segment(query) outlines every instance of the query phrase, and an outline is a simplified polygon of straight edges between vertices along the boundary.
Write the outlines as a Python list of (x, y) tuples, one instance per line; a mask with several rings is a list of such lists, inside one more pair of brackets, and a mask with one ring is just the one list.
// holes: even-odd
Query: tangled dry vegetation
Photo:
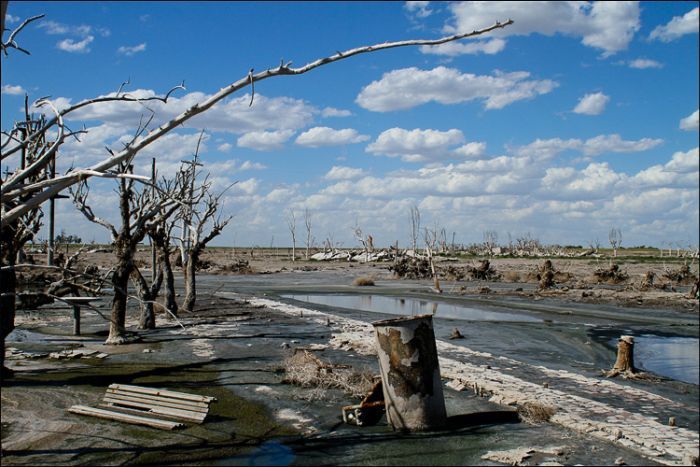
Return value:
[(296, 349), (294, 353), (284, 361), (282, 369), (285, 374), (283, 382), (311, 389), (301, 397), (308, 400), (320, 400), (328, 398), (327, 389), (339, 389), (353, 398), (363, 398), (371, 388), (375, 378), (369, 371), (358, 371), (350, 365), (341, 365), (324, 362), (308, 350)]
[(519, 405), (517, 409), (520, 419), (530, 424), (536, 425), (548, 422), (552, 416), (556, 413), (556, 408), (536, 402), (526, 402), (520, 405)]

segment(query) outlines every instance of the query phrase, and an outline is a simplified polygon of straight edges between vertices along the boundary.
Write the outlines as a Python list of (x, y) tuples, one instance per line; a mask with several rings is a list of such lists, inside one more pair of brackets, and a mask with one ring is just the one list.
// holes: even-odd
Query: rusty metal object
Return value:
[(369, 392), (363, 399), (360, 404), (342, 407), (343, 422), (360, 426), (369, 426), (376, 425), (379, 421), (385, 410), (385, 404), (381, 380), (374, 384)]
[(421, 431), (440, 428), (446, 424), (447, 420), (431, 314), (385, 320), (373, 323), (376, 333), (378, 354), (388, 421), (394, 429), (405, 431)]

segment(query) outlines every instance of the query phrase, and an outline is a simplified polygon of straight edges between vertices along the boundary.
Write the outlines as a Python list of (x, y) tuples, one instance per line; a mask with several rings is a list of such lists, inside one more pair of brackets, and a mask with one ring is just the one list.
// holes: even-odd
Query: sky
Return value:
[[(466, 244), (483, 242), (485, 231), (496, 232), (501, 244), (527, 235), (548, 244), (606, 246), (611, 228), (621, 229), (623, 246), (696, 247), (699, 241), (698, 70), (698, 2), (59, 2), (9, 2), (5, 26), (11, 29), (32, 15), (47, 15), (24, 29), (16, 40), (31, 56), (12, 50), (2, 61), (2, 128), (7, 131), (21, 115), (25, 92), (31, 101), (48, 95), (57, 107), (116, 92), (122, 83), (132, 96), (162, 95), (183, 81), (187, 89), (176, 91), (166, 104), (110, 103), (71, 113), (70, 128), (86, 128), (88, 133), (61, 146), (58, 170), (89, 166), (108, 157), (106, 147), (118, 150), (133, 134), (142, 115), (154, 112), (153, 128), (249, 73), (277, 67), (282, 59), (296, 66), (358, 46), (408, 39), (433, 39), (513, 20), (515, 24), (483, 36), (433, 47), (407, 47), (360, 55), (320, 67), (304, 75), (277, 77), (256, 83), (253, 105), (247, 87), (144, 149), (135, 160), (138, 173), (149, 174), (153, 156), (161, 175), (172, 174), (182, 160), (192, 158), (201, 130), (205, 130), (200, 155), (217, 191), (238, 182), (223, 195), (222, 215), (234, 217), (215, 245), (289, 247), (291, 238), (287, 219), (295, 213), (298, 246), (306, 241), (305, 212), (317, 246), (326, 241), (341, 247), (360, 246), (353, 233), (357, 226), (379, 246), (410, 244), (410, 207), (418, 206), (423, 227), (445, 229), (449, 241)], [(57, 230), (102, 243), (110, 241), (107, 230), (85, 220), (68, 199), (57, 201)], [(117, 207), (113, 181), (94, 180), (89, 193), (97, 215), (116, 221)], [(2, 172), (17, 162), (3, 161)]]

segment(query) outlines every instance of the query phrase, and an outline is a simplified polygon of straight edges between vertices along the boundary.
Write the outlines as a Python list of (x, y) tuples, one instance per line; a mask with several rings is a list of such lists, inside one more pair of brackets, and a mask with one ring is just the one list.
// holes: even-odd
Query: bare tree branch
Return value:
[[(253, 74), (249, 73), (243, 78), (223, 88), (203, 101), (194, 105), (179, 115), (155, 129), (138, 141), (111, 157), (89, 168), (94, 171), (103, 172), (136, 155), (139, 151), (191, 118), (207, 110), (231, 94), (258, 81), (277, 76), (302, 74), (324, 65), (348, 58), (355, 55), (399, 47), (423, 45), (437, 45), (465, 38), (474, 37), (513, 24), (512, 19), (503, 23), (497, 22), (493, 25), (483, 29), (433, 40), (410, 40), (385, 43), (355, 48), (311, 62), (299, 68), (290, 68), (291, 62), (285, 64), (284, 61), (276, 68)], [(63, 177), (57, 177), (53, 185), (40, 192), (33, 194), (31, 198), (13, 207), (3, 205), (2, 222), (10, 222), (54, 196), (67, 187), (80, 181), (81, 175), (69, 174)], [(63, 116), (81, 107), (105, 101), (129, 100), (125, 97), (104, 97), (84, 101), (61, 112)], [(152, 100), (157, 98), (132, 99), (136, 101)], [(166, 101), (171, 92), (159, 100)], [(53, 119), (49, 124), (54, 125)]]

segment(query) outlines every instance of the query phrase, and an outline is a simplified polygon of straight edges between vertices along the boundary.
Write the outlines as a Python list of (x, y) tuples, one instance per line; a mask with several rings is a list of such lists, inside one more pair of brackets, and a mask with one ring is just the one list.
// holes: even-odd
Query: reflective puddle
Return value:
[(486, 310), (448, 303), (426, 300), (375, 295), (327, 295), (289, 294), (282, 297), (305, 302), (335, 307), (372, 312), (402, 315), (411, 315), (432, 314), (438, 318), (478, 321), (540, 322), (545, 320), (526, 314)]
[[(640, 336), (635, 336), (634, 355), (634, 365), (642, 369), (670, 378), (694, 384), (699, 384), (700, 377), (699, 344), (699, 339), (691, 337), (670, 337), (645, 334)], [(613, 346), (617, 347), (617, 338), (608, 342)]]

